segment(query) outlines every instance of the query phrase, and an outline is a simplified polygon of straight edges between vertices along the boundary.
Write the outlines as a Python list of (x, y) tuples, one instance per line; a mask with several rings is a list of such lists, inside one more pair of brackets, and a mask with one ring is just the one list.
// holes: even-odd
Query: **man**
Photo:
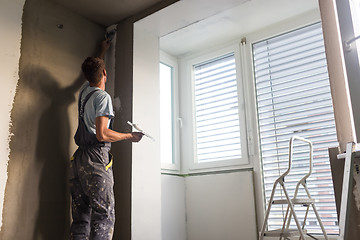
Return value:
[(78, 148), (71, 159), (70, 170), (70, 187), (72, 198), (72, 216), (73, 220), (70, 232), (70, 239), (75, 240), (81, 239), (102, 240), (108, 240), (112, 239), (115, 217), (114, 208), (114, 204), (112, 162), (112, 157), (109, 151), (112, 142), (127, 140), (134, 142), (139, 142), (144, 134), (136, 132), (128, 133), (122, 133), (112, 130), (112, 120), (114, 116), (111, 98), (105, 90), (106, 76), (105, 64), (103, 59), (106, 51), (109, 47), (109, 42), (103, 41), (101, 47), (101, 51), (99, 57), (90, 57), (86, 59), (82, 65), (82, 70), (87, 80), (80, 90), (78, 109), (79, 113), (79, 125), (74, 138)]

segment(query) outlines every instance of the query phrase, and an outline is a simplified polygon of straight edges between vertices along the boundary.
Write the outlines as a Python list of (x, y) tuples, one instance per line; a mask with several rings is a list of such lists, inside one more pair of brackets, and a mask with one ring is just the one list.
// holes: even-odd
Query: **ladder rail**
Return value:
[(267, 227), (267, 222), (270, 212), (272, 204), (273, 199), (275, 194), (275, 192), (277, 185), (281, 179), (279, 177), (275, 182), (273, 186), (272, 192), (269, 200), (268, 207), (266, 211), (266, 212), (262, 228), (260, 235), (260, 240), (263, 240), (266, 227)]
[(310, 206), (311, 205), (307, 205), (307, 208), (305, 213), (304, 220), (302, 225), (302, 229), (304, 229), (306, 224), (306, 221), (308, 214)]
[[(322, 222), (319, 214), (315, 206), (315, 203), (312, 203), (311, 205), (316, 216), (318, 222), (320, 226), (324, 236), (325, 240), (328, 240), (328, 237), (326, 231)], [(308, 198), (311, 198), (310, 192), (307, 187), (306, 184), (304, 185), (303, 186), (308, 196)]]
[(293, 141), (298, 137), (295, 137), (295, 136), (290, 139), (289, 148), (289, 161), (287, 170), (276, 179), (274, 183), (271, 195), (269, 201), (268, 206), (266, 211), (264, 220), (262, 228), (260, 235), (260, 240), (262, 240), (264, 236), (265, 230), (267, 226), (267, 222), (270, 212), (275, 192), (278, 183), (279, 185), (279, 182), (282, 187), (285, 176), (287, 176), (291, 169), (292, 155), (292, 149)]
[[(299, 232), (302, 239), (305, 240), (305, 236), (303, 232), (299, 221), (295, 212), (294, 206), (290, 198), (286, 189), (285, 185), (282, 185), (286, 199), (287, 199), (288, 205), (290, 208), (295, 222)], [(288, 222), (290, 220), (289, 218)]]
[[(308, 200), (312, 200), (310, 193), (306, 185), (306, 181), (308, 177), (312, 174), (313, 168), (313, 145), (311, 141), (301, 137), (297, 136), (292, 136), (289, 142), (289, 156), (288, 167), (285, 172), (278, 177), (274, 183), (265, 216), (259, 239), (263, 240), (265, 235), (265, 230), (268, 225), (268, 220), (271, 209), (272, 204), (275, 202), (279, 203), (278, 201), (274, 201), (274, 197), (277, 185), (280, 184), (286, 198), (286, 202), (288, 205), (284, 222), (281, 230), (279, 234), (280, 239), (285, 238), (284, 233), (285, 229), (288, 232), (292, 216), (296, 224), (299, 235), (299, 239), (305, 240), (304, 230), (309, 209), (311, 205), (314, 212), (324, 235), (325, 240), (328, 240), (328, 238), (320, 217), (316, 209), (315, 204), (313, 201), (306, 202), (305, 206), (307, 207), (306, 212), (303, 223), (301, 225), (295, 211), (294, 205), (298, 204), (296, 200), (300, 185), (303, 186), (308, 197)], [(291, 200), (284, 183), (285, 178), (291, 170), (293, 157), (293, 149), (295, 140), (299, 140), (308, 144), (309, 146), (309, 171), (297, 182), (296, 187), (294, 193), (293, 199)]]
[[(287, 209), (284, 220), (281, 232), (281, 234), (283, 234), (284, 230), (285, 230), (285, 226), (287, 218), (289, 213), (289, 210), (290, 208), (288, 204)], [(282, 237), (283, 236), (281, 235), (279, 240), (283, 239), (282, 238)]]
[[(289, 150), (289, 159), (290, 157), (292, 162), (292, 157), (293, 149), (292, 151), (293, 146), (294, 142), (296, 139), (306, 143), (309, 145), (309, 171), (298, 181), (295, 189), (294, 196), (293, 198), (296, 199), (300, 185), (302, 185), (306, 184), (306, 182), (307, 178), (311, 175), (313, 168), (313, 145), (311, 141), (301, 137), (297, 136), (293, 136), (290, 141), (290, 146), (288, 147), (292, 150), (290, 152)], [(287, 225), (287, 229), (289, 228), (291, 221), (292, 215), (291, 211), (290, 213)], [(304, 222), (303, 226), (305, 224), (305, 220), (304, 218)]]
[(299, 190), (299, 186), (302, 185), (304, 186), (306, 183), (307, 178), (312, 174), (313, 166), (313, 145), (311, 141), (304, 138), (299, 137), (295, 136), (294, 135), (294, 140), (297, 139), (309, 144), (309, 170), (307, 174), (302, 178), (299, 180), (296, 186), (295, 192), (294, 194), (294, 198), (298, 197), (297, 196), (298, 190)]

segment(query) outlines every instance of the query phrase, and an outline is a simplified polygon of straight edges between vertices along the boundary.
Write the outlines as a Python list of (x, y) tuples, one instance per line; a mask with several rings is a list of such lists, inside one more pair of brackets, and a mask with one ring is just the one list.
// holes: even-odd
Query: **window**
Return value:
[[(349, 1), (350, 5), (352, 18), (354, 31), (355, 38), (352, 40), (355, 41), (360, 35), (360, 25), (359, 27), (360, 21), (360, 0), (351, 0)], [(360, 44), (358, 41), (360, 40), (357, 40), (356, 43), (357, 48), (358, 56), (360, 56)]]
[(160, 133), (160, 154), (161, 164), (163, 169), (172, 170), (179, 170), (178, 158), (176, 154), (178, 151), (176, 148), (178, 131), (177, 131), (175, 118), (177, 119), (176, 107), (174, 107), (176, 101), (175, 88), (177, 69), (177, 64), (175, 59), (163, 52), (161, 52), (161, 61), (159, 65), (160, 79), (160, 126), (161, 124)]
[[(313, 198), (317, 200), (315, 204), (328, 234), (338, 234), (337, 217), (328, 153), (329, 147), (338, 145), (337, 141), (333, 111), (321, 25), (319, 23), (253, 44), (254, 72), (255, 76), (257, 105), (262, 163), (263, 169), (265, 197), (269, 198), (276, 178), (287, 169), (288, 159), (288, 143), (291, 136), (296, 135), (312, 140), (314, 148), (313, 171), (307, 183), (308, 187)], [(296, 182), (294, 178), (299, 179), (299, 176), (303, 176), (308, 166), (308, 159), (304, 158), (303, 146), (299, 146), (294, 154), (292, 173), (285, 181), (289, 194), (294, 192)], [(286, 210), (286, 206), (274, 205), (271, 210), (268, 226), (270, 230), (281, 228)], [(306, 228), (311, 233), (321, 233), (315, 214), (311, 211), (307, 219)], [(295, 210), (298, 214), (300, 219), (303, 219), (306, 208), (300, 207)], [(280, 191), (275, 194), (280, 195)], [(300, 193), (305, 196), (304, 192)]]
[(242, 102), (241, 86), (238, 76), (237, 58), (234, 52), (208, 59), (199, 63), (193, 64), (193, 82), (195, 129), (195, 152), (196, 164), (204, 164), (219, 163), (214, 165), (223, 166), (243, 163), (247, 163), (245, 147), (243, 145), (246, 141), (244, 131), (245, 122), (244, 118)]

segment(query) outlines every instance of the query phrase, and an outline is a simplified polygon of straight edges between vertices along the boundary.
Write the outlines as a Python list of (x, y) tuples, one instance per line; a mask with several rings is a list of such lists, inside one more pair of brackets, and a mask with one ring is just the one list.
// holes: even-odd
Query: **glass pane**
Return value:
[(194, 66), (195, 90), (196, 129), (197, 151), (197, 158), (198, 162), (204, 162), (230, 160), (241, 158), (241, 145), (240, 132), (236, 72), (235, 59), (234, 54), (230, 54), (217, 59), (213, 59), (207, 62), (199, 64)]
[[(353, 24), (355, 37), (359, 36), (360, 34), (360, 0), (350, 0), (351, 13), (352, 17)], [(360, 40), (357, 40), (356, 44), (357, 48), (358, 56), (360, 56)]]
[(174, 164), (173, 153), (173, 143), (172, 110), (172, 88), (173, 68), (160, 62), (160, 127), (160, 153), (161, 163), (167, 163)]

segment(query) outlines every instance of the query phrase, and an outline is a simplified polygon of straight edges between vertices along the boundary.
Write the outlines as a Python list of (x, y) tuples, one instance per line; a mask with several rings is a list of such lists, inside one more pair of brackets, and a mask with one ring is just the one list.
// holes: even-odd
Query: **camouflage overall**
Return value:
[(112, 157), (109, 151), (112, 144), (97, 141), (96, 135), (88, 131), (83, 119), (84, 107), (86, 103), (95, 90), (87, 95), (83, 103), (80, 101), (82, 93), (80, 94), (79, 103), (79, 125), (74, 138), (77, 145), (79, 146), (70, 161), (70, 188), (72, 199), (72, 215), (73, 221), (71, 226), (70, 235), (71, 240), (85, 239), (96, 240), (108, 240), (112, 239), (115, 218), (114, 207), (113, 181), (112, 162)]

